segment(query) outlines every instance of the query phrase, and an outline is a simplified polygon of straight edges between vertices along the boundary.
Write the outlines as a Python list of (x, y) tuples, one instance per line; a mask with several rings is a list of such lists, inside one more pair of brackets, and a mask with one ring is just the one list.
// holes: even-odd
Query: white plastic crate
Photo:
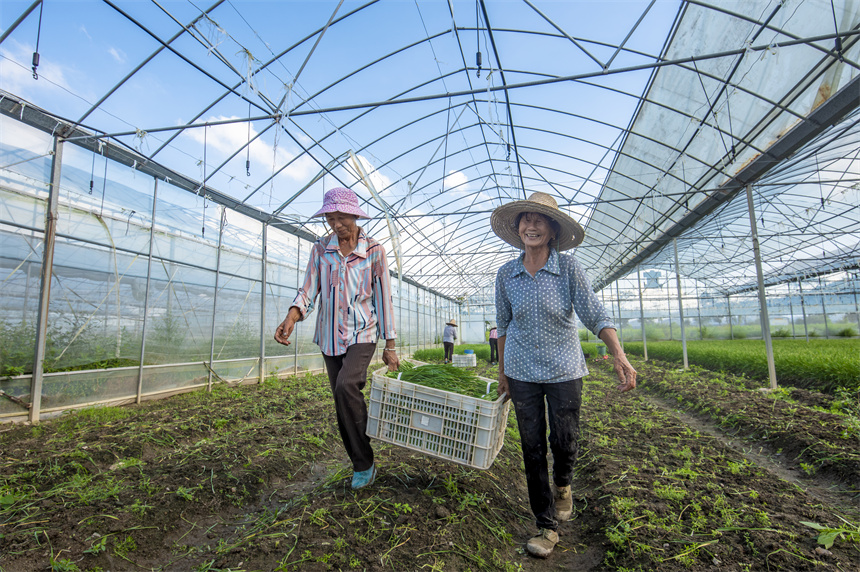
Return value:
[[(371, 437), (432, 456), (479, 469), (489, 469), (503, 444), (510, 404), (501, 398), (490, 401), (397, 380), (386, 376), (387, 366), (374, 371), (372, 378), (367, 434)], [(489, 384), (495, 380), (479, 377), (480, 383)]]
[(476, 354), (454, 354), (453, 357), (453, 362), (452, 362), (455, 367), (476, 367), (477, 363)]

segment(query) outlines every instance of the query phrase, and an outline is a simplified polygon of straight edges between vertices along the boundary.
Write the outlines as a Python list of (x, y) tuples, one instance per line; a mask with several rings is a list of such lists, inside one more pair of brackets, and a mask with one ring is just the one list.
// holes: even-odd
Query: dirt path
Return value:
[(652, 395), (641, 395), (642, 399), (661, 409), (700, 433), (709, 435), (769, 473), (796, 486), (805, 493), (825, 503), (842, 507), (856, 519), (860, 514), (860, 509), (856, 496), (857, 492), (848, 490), (843, 484), (824, 477), (805, 478), (800, 476), (800, 468), (798, 464), (765, 443), (747, 440), (729, 435), (707, 419), (693, 415), (679, 409), (665, 399)]

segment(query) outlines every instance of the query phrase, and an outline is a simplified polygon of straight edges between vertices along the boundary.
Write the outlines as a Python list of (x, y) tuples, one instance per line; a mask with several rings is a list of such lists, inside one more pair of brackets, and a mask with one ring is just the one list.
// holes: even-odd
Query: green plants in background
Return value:
[[(860, 361), (857, 357), (860, 346), (860, 340), (854, 339), (806, 340), (774, 339), (773, 343), (776, 372), (780, 384), (832, 393), (841, 388), (860, 391)], [(712, 341), (687, 341), (688, 362), (714, 371), (725, 371), (763, 381), (768, 380), (768, 374), (765, 344), (763, 340), (734, 341), (730, 340)], [(682, 342), (667, 341), (648, 343), (649, 358), (674, 362), (682, 362)], [(624, 349), (628, 354), (643, 355), (642, 343), (627, 342)]]

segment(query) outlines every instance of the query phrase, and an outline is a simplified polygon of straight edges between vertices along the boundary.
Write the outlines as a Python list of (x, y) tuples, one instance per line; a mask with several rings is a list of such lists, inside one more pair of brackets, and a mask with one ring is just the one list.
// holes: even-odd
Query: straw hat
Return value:
[(357, 195), (350, 189), (341, 187), (329, 190), (325, 194), (322, 208), (311, 217), (325, 216), (325, 214), (337, 212), (354, 215), (359, 218), (371, 218), (359, 207)]
[(446, 323), (446, 325), (450, 325), (456, 327), (458, 327), (455, 319), (451, 319), (450, 321)]
[(546, 216), (556, 222), (561, 228), (558, 238), (558, 250), (561, 251), (573, 248), (580, 244), (584, 237), (584, 231), (580, 224), (571, 217), (560, 210), (556, 201), (551, 195), (541, 192), (534, 192), (526, 199), (505, 204), (496, 208), (491, 215), (491, 225), (494, 232), (504, 241), (521, 250), (525, 249), (517, 228), (517, 216), (522, 213), (535, 212)]

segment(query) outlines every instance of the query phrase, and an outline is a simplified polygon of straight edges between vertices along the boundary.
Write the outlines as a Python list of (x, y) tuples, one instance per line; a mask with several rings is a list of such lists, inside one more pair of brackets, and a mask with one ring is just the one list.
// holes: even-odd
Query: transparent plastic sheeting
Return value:
[[(704, 193), (687, 194), (692, 188), (716, 189), (823, 102), (818, 98), (834, 93), (857, 73), (851, 66), (836, 66), (824, 75), (810, 74), (798, 83), (797, 70), (813, 70), (828, 62), (821, 50), (807, 43), (659, 68), (619, 154), (587, 227), (586, 238), (578, 254), (597, 280), (605, 278), (620, 263), (632, 257), (643, 236), (662, 234), (706, 197)], [(752, 39), (760, 24), (694, 4), (688, 4), (665, 57), (669, 60), (739, 49)], [(780, 9), (760, 2), (731, 2), (727, 8), (757, 21), (773, 9), (775, 13), (769, 28), (756, 38), (756, 43), (773, 43), (820, 34), (823, 14), (831, 18), (831, 5), (817, 2), (788, 3)], [(728, 279), (754, 282), (755, 270), (746, 267), (746, 278), (727, 276), (706, 266), (696, 268), (696, 277), (720, 282)], [(837, 19), (855, 23), (860, 15), (860, 4), (838, 4)], [(738, 215), (722, 219), (722, 224), (737, 220), (744, 229), (749, 229), (745, 198), (740, 196)], [(805, 205), (791, 205), (793, 213), (816, 203), (817, 195), (809, 193)], [(844, 56), (854, 61), (860, 52), (856, 44)], [(682, 260), (695, 260), (697, 254), (684, 250)], [(733, 86), (724, 86), (722, 81), (730, 77)], [(774, 104), (785, 105), (787, 110), (779, 110)], [(785, 236), (786, 246), (795, 239)], [(713, 106), (713, 111), (703, 118), (703, 114)]]
[[(160, 180), (155, 197), (155, 180), (113, 164), (107, 168), (109, 179), (94, 183), (91, 195), (84, 175), (64, 163), (59, 197), (58, 220), (49, 306), (48, 333), (42, 408), (48, 410), (135, 398), (137, 391), (143, 332), (146, 325), (141, 396), (157, 394), (199, 385), (210, 378), (205, 364), (213, 353), (214, 379), (234, 381), (260, 377), (260, 346), (265, 345), (264, 375), (322, 369), (324, 365), (313, 337), (315, 311), (297, 326), (291, 346), (281, 346), (271, 339), (304, 277), (311, 244), (270, 226), (267, 233), (265, 328), (261, 328), (263, 259), (262, 223), (200, 198), (189, 204), (188, 193)], [(15, 374), (31, 369), (34, 349), (47, 194), (44, 169), (35, 160), (3, 170), (0, 191), (0, 337), (0, 367), (7, 375), (0, 379), (0, 389), (28, 401), (29, 377)], [(440, 337), (445, 322), (458, 314), (456, 303), (392, 279), (400, 345), (427, 347)], [(0, 399), (0, 416), (20, 415), (23, 408), (8, 399)], [(1, 160), (24, 153), (3, 136)], [(218, 242), (222, 211), (225, 221), (219, 251)], [(154, 229), (152, 221), (152, 200), (156, 200)], [(71, 368), (85, 370), (49, 373), (54, 370)]]

